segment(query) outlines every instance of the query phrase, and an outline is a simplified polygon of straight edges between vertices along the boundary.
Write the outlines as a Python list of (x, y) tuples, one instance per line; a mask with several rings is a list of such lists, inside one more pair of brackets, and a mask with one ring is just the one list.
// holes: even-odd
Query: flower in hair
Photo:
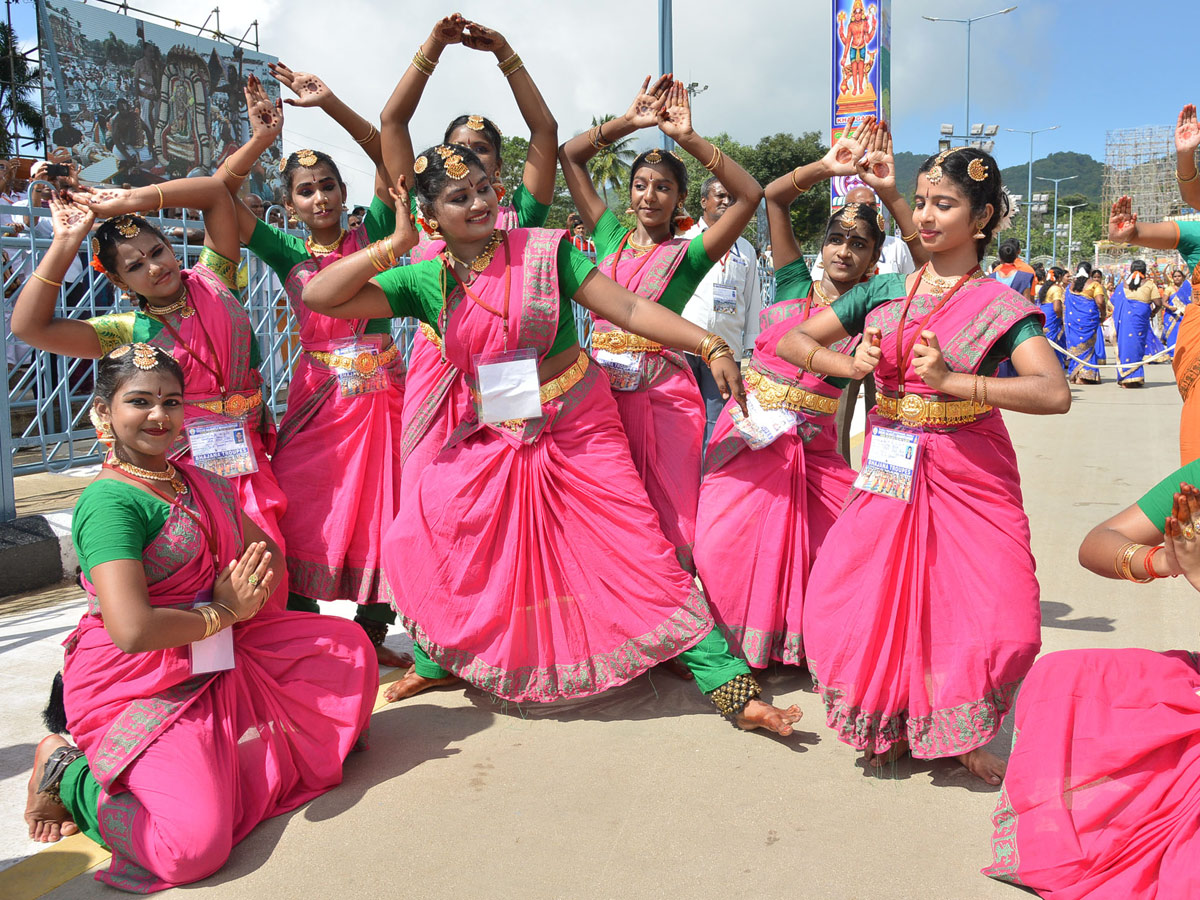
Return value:
[(107, 271), (97, 255), (93, 255), (90, 262), (91, 268), (99, 274), (107, 274)]
[(1017, 204), (1006, 187), (1002, 186), (1001, 190), (1006, 206), (1005, 212), (1000, 217), (994, 232), (997, 234), (1010, 228), (1017, 211)]

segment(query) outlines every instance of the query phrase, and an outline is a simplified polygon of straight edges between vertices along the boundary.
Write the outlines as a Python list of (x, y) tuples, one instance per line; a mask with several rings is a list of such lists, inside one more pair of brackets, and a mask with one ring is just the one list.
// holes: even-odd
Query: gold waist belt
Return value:
[(900, 398), (881, 393), (877, 397), (877, 411), (881, 416), (911, 426), (950, 426), (968, 424), (975, 421), (991, 411), (992, 407), (969, 400), (935, 400), (916, 393), (906, 393)]
[(840, 404), (840, 398), (826, 396), (777, 380), (751, 367), (746, 373), (744, 379), (745, 385), (753, 390), (760, 405), (765, 409), (785, 408), (798, 412), (814, 412), (827, 415), (835, 414)]
[(641, 336), (617, 330), (605, 332), (593, 332), (591, 342), (593, 350), (603, 350), (615, 353), (626, 352), (657, 353), (663, 351), (663, 345), (647, 339)]
[[(581, 349), (575, 362), (569, 367), (553, 379), (540, 385), (540, 402), (544, 404), (563, 395), (582, 380), (589, 364), (589, 358), (586, 352)], [(475, 388), (471, 388), (471, 395), (478, 404), (482, 398)]]
[(354, 356), (345, 355), (323, 351), (305, 351), (310, 357), (332, 369), (352, 370), (359, 375), (370, 376), (380, 367), (389, 363), (398, 357), (398, 347), (394, 344), (382, 351), (375, 351), (365, 350)]
[(442, 339), (433, 327), (427, 323), (421, 322), (419, 325), (419, 329), (424, 336), (440, 350), (442, 349)]
[(217, 414), (235, 418), (241, 418), (262, 404), (262, 396), (261, 391), (247, 391), (228, 394), (223, 399), (194, 402), (195, 406)]

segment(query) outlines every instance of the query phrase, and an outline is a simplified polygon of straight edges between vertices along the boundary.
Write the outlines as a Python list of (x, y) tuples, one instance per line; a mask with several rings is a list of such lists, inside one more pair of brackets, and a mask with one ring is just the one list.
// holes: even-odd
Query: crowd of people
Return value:
[[(923, 162), (914, 185), (897, 185), (889, 125), (868, 117), (851, 125), (822, 158), (763, 186), (694, 129), (687, 89), (669, 74), (642, 82), (625, 113), (566, 140), (520, 56), (502, 34), (454, 14), (436, 23), (373, 124), (311, 73), (272, 69), (302, 104), (323, 110), (361, 147), (376, 168), (375, 198), (344, 227), (345, 185), (331, 156), (299, 149), (278, 167), (287, 209), (309, 232), (304, 240), (262, 221), (244, 200), (243, 180), (284, 127), (283, 108), (252, 78), (244, 89), (250, 136), (214, 174), (122, 190), (66, 184), (50, 196), (54, 242), (24, 285), (11, 321), (18, 337), (51, 353), (99, 360), (92, 418), (110, 453), (76, 508), (72, 527), (90, 607), (68, 642), (60, 694), (34, 762), (26, 820), (38, 841), (80, 831), (113, 850), (103, 882), (142, 893), (207, 877), (254, 826), (337, 785), (346, 754), (363, 746), (381, 664), (408, 669), (385, 693), (392, 702), (463, 680), (508, 701), (541, 702), (594, 695), (672, 662), (736, 728), (792, 735), (801, 710), (770, 705), (756, 674), (775, 663), (808, 668), (834, 734), (876, 770), (901, 756), (955, 759), (1000, 794), (992, 874), (1055, 896), (1153, 897), (1152, 878), (1196, 881), (1186, 850), (1196, 825), (1187, 775), (1200, 675), (1194, 654), (1088, 651), (1036, 658), (1041, 647), (1039, 593), (1015, 452), (1000, 411), (1064, 415), (1073, 401), (1063, 360), (1046, 335), (1100, 328), (1074, 310), (1078, 296), (1103, 315), (1091, 272), (1033, 274), (1008, 244), (991, 278), (980, 263), (1013, 212), (995, 159), (971, 146), (946, 149)], [(1143, 582), (1182, 573), (1200, 587), (1195, 463), (1087, 536), (1080, 559), (1098, 574)], [(444, 53), (492, 53), (531, 135), (520, 188), (502, 199), (500, 128), (479, 113), (454, 117), (433, 145), (413, 141), (409, 124)], [(279, 426), (262, 400), (259, 353), (235, 285), (242, 247), (276, 275), (299, 323), (300, 350)], [(629, 166), (628, 228), (596, 192), (586, 164), (601, 148), (642, 130), (662, 132), (707, 170), (700, 223), (687, 221), (688, 170), (675, 151), (647, 150)], [(138, 300), (137, 310), (76, 321), (56, 315), (59, 293), (85, 241), (95, 269)], [(810, 187), (852, 175), (864, 184), (823, 226), (818, 272), (808, 269), (788, 209)], [(857, 473), (838, 451), (837, 413), (846, 387), (870, 375), (878, 388)], [(1142, 224), (1122, 200), (1113, 208), (1113, 235), (1200, 261), (1200, 227)], [(182, 270), (163, 234), (141, 214), (171, 206), (203, 211), (205, 252), (195, 267)], [(755, 252), (740, 235), (764, 198), (777, 283), (769, 304), (758, 291)], [(579, 214), (570, 233), (542, 228), (560, 168)], [(1200, 135), (1193, 109), (1180, 118), (1179, 181), (1188, 199)], [(1011, 763), (987, 749), (1022, 686)], [(1197, 377), (1189, 306), (1178, 329), (1181, 391)], [(396, 316), (422, 322), (407, 365), (390, 334)], [(383, 646), (393, 622), (414, 637), (413, 661)], [(1146, 303), (1147, 273), (1136, 267), (1124, 287), (1126, 304)], [(355, 623), (316, 614), (331, 599), (357, 603)], [(580, 347), (570, 299), (592, 315), (590, 346)], [(1072, 712), (1092, 691), (1107, 691), (1112, 705)], [(1105, 754), (1114, 735), (1130, 735), (1130, 753)], [(1119, 894), (1102, 886), (1114, 864), (1124, 873)], [(1072, 800), (1103, 781), (1093, 804)]]

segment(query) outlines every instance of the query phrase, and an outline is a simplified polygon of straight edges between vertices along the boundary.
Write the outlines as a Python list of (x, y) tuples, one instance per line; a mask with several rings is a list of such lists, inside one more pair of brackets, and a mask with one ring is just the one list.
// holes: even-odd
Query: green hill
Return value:
[[(1055, 179), (1075, 174), (1079, 177), (1060, 185), (1060, 203), (1068, 196), (1083, 195), (1088, 201), (1099, 203), (1102, 196), (1103, 164), (1087, 155), (1073, 152), (1058, 152), (1034, 161), (1033, 171), (1035, 191), (1053, 191), (1053, 184), (1037, 181), (1037, 175)], [(896, 152), (897, 182), (903, 192), (910, 192), (915, 182), (916, 173), (926, 156), (909, 152)], [(1028, 165), (1017, 165), (1002, 170), (1002, 179), (1013, 193), (1023, 195), (1027, 192)]]

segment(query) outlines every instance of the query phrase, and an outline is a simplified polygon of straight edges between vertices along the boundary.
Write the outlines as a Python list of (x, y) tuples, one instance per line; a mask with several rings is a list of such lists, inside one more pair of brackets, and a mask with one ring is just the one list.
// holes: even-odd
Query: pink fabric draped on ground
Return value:
[[(717, 420), (709, 445), (699, 499), (695, 552), (696, 565), (717, 623), (734, 649), (753, 666), (763, 668), (773, 660), (793, 665), (803, 663), (802, 612), (809, 570), (843, 504), (855, 474), (838, 453), (834, 416), (806, 412), (796, 427), (761, 449), (751, 449), (735, 426), (731, 413), (736, 406), (731, 399)], [(796, 384), (808, 391), (836, 399), (840, 392), (812, 374), (796, 375), (796, 367), (781, 360), (774, 352), (780, 338), (805, 318), (805, 300), (788, 300), (764, 309), (751, 367), (780, 384)]]
[(1142, 649), (1096, 650), (1054, 652), (1037, 661), (1024, 683), (1015, 710), (1016, 737), (1003, 788), (994, 816), (993, 863), (983, 874), (1029, 887), (1051, 900), (1187, 900), (1200, 896), (1200, 669), (1195, 653), (1176, 651), (1162, 653)]
[[(641, 382), (635, 390), (613, 391), (635, 466), (643, 481), (649, 500), (658, 514), (661, 530), (674, 547), (680, 564), (689, 572), (695, 572), (693, 557), (705, 421), (704, 405), (693, 372), (680, 352), (668, 349), (638, 354), (641, 361)], [(598, 269), (641, 297), (657, 302), (687, 252), (689, 240), (675, 239), (658, 245), (646, 255), (636, 254), (628, 247), (621, 251), (614, 270), (614, 254), (599, 263)], [(596, 318), (594, 332), (601, 333), (618, 330), (610, 322)]]
[[(846, 744), (881, 753), (904, 739), (919, 759), (958, 755), (986, 744), (992, 738), (1040, 646), (1039, 594), (1014, 449), (997, 410), (955, 430), (925, 428), (910, 503), (861, 491), (853, 492), (812, 569), (802, 617), (809, 668), (826, 704), (828, 723)], [(968, 284), (925, 326), (936, 333), (951, 371), (974, 372), (994, 343), (1014, 324), (1037, 310), (999, 282), (986, 280)], [(882, 361), (875, 373), (881, 391), (898, 391), (896, 329), (905, 298), (875, 308), (866, 323), (882, 328)], [(937, 298), (918, 294), (908, 315), (906, 345)], [(904, 382), (906, 391), (932, 394), (913, 370), (910, 357)], [(872, 426), (896, 427), (896, 423), (873, 414), (868, 421), (866, 454)]]
[[(602, 371), (590, 364), (579, 384), (543, 405), (543, 417), (500, 425), (480, 425), (473, 407), (412, 490), (406, 490), (400, 516), (385, 538), (385, 558), (400, 620), (436, 663), (504, 699), (541, 701), (593, 694), (622, 683), (697, 643), (713, 626), (702, 596), (676, 562), (630, 459), (617, 411)], [(553, 343), (558, 321), (556, 250), (563, 232), (518, 229), (508, 232), (507, 246), (471, 287), (490, 307), (509, 310), (509, 346), (532, 347), (543, 357)], [(461, 372), (473, 372), (472, 355), (504, 348), (502, 321), (469, 299), (457, 286), (448, 299), (448, 360)], [(513, 261), (511, 298), (503, 295), (505, 256)]]
[(399, 510), (401, 416), (405, 386), (405, 367), (400, 355), (380, 366), (379, 389), (343, 397), (338, 371), (311, 355), (312, 351), (359, 357), (367, 347), (374, 356), (392, 346), (390, 335), (364, 334), (367, 320), (342, 320), (314, 313), (301, 300), (302, 287), (321, 269), (365, 246), (368, 240), (364, 226), (349, 231), (337, 252), (307, 260), (292, 269), (284, 284), (305, 352), (299, 355), (288, 391), (287, 412), (280, 426), (279, 449), (272, 462), (277, 478), (287, 493), (290, 505), (280, 524), (285, 536), (291, 591), (316, 600), (348, 599), (361, 604), (391, 601), (390, 587), (382, 575), (382, 535)]
[[(127, 654), (113, 644), (100, 617), (94, 590), (87, 582), (92, 607), (66, 643), (64, 697), (70, 732), (87, 757), (91, 773), (101, 785), (100, 828), (113, 854), (109, 868), (96, 877), (112, 886), (143, 893), (205, 878), (223, 865), (232, 847), (264, 819), (292, 810), (341, 782), (343, 761), (366, 728), (377, 689), (377, 669), (369, 640), (354, 623), (270, 608), (233, 627), (236, 668), (215, 674), (191, 675), (188, 647)], [(188, 515), (177, 508), (143, 555), (152, 606), (190, 607), (198, 594), (212, 587), (215, 572), (204, 537)], [(192, 491), (181, 500), (216, 533), (220, 559), (236, 558), (242, 545), (238, 504), (226, 481), (187, 465), (180, 467)]]

